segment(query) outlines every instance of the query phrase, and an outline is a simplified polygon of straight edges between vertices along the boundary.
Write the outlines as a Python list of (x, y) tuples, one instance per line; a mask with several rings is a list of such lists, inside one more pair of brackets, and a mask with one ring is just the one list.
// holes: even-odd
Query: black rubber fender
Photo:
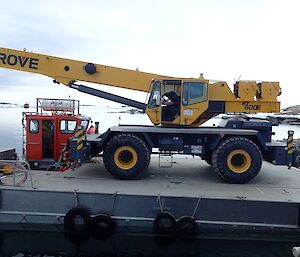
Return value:
[[(65, 230), (72, 231), (86, 231), (89, 229), (89, 225), (91, 221), (90, 211), (86, 208), (82, 207), (74, 207), (67, 212), (64, 218), (64, 226)], [(83, 222), (82, 226), (81, 224), (79, 225), (75, 223), (75, 218), (78, 217), (78, 216), (82, 218)]]
[(183, 237), (195, 237), (197, 236), (199, 232), (199, 228), (197, 223), (195, 219), (193, 217), (187, 216), (181, 216), (183, 217), (179, 218), (176, 224), (176, 228), (178, 236)]
[(99, 214), (95, 216), (94, 216), (91, 221), (89, 227), (91, 234), (94, 238), (101, 239), (105, 239), (109, 237), (115, 232), (117, 225), (114, 219), (112, 219), (109, 215), (105, 214)]
[(154, 234), (161, 235), (175, 235), (176, 233), (176, 219), (174, 215), (170, 212), (161, 212), (157, 214), (154, 220), (153, 227)]

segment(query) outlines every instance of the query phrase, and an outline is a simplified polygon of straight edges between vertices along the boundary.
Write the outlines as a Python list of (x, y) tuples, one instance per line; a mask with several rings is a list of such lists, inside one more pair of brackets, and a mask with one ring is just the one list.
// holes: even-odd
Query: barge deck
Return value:
[(262, 169), (258, 176), (247, 184), (240, 185), (234, 184), (226, 184), (219, 179), (210, 166), (198, 158), (174, 158), (172, 168), (159, 166), (159, 157), (153, 156), (148, 171), (138, 180), (123, 181), (115, 179), (105, 170), (104, 165), (92, 163), (84, 165), (76, 170), (69, 170), (65, 172), (31, 171), (34, 189), (29, 181), (18, 187), (0, 186), (0, 228), (5, 229), (13, 228), (19, 230), (40, 225), (49, 225), (52, 230), (63, 230), (64, 215), (75, 206), (87, 207), (93, 215), (107, 213), (117, 222), (117, 232), (148, 233), (153, 232), (153, 223), (157, 214), (163, 211), (171, 212), (178, 219), (183, 216), (194, 217), (199, 227), (199, 237), (228, 238), (278, 239), (297, 240), (300, 234), (300, 170), (272, 165), (264, 162)]

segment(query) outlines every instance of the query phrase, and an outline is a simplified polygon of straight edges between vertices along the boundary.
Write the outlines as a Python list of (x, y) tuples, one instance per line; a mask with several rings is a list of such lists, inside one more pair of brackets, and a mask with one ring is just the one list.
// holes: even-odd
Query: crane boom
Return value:
[(155, 74), (114, 67), (110, 66), (90, 63), (80, 61), (57, 57), (35, 53), (4, 48), (0, 48), (0, 67), (40, 74), (48, 76), (63, 84), (68, 86), (72, 84), (76, 81), (83, 81), (119, 87), (141, 91), (148, 92), (153, 78), (164, 79), (168, 77)]

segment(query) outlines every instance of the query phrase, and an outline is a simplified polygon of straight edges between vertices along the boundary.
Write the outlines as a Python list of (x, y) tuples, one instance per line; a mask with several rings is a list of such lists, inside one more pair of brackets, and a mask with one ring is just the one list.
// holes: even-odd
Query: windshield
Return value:
[(89, 123), (89, 120), (82, 120), (80, 125), (81, 125), (84, 131), (86, 131)]
[(154, 108), (160, 105), (160, 94), (161, 82), (159, 81), (155, 81), (153, 85), (153, 88), (149, 99), (148, 108)]

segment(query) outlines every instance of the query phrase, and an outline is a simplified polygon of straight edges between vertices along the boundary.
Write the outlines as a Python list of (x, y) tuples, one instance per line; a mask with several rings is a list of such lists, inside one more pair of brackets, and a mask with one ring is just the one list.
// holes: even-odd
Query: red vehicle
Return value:
[(53, 99), (37, 98), (37, 107), (36, 112), (27, 112), (23, 113), (23, 121), (25, 136), (24, 134), (25, 139), (23, 147), (23, 154), (25, 158), (29, 163), (32, 168), (46, 169), (61, 159), (63, 150), (67, 144), (68, 139), (75, 136), (78, 126), (82, 126), (85, 132), (89, 124), (91, 118), (79, 114), (79, 101), (67, 99)]

